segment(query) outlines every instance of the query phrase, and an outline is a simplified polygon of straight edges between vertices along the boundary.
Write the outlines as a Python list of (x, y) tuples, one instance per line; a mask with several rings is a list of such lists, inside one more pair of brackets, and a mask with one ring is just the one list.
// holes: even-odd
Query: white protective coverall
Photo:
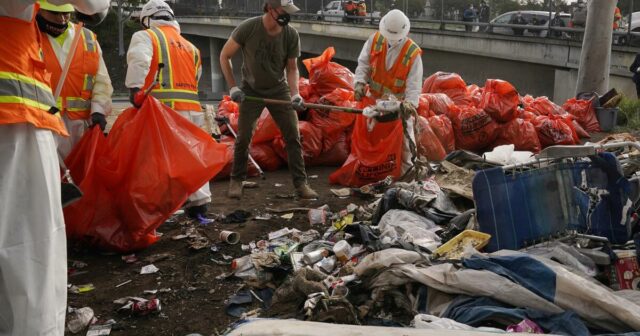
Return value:
[[(153, 46), (151, 38), (145, 30), (134, 33), (127, 54), (127, 61), (128, 67), (125, 82), (126, 88), (143, 88), (146, 77), (150, 69), (153, 53)], [(198, 190), (193, 194), (189, 196), (186, 207), (203, 205), (211, 202), (211, 194), (208, 181)], [(204, 113), (193, 111), (179, 111), (180, 114), (198, 126), (202, 128), (204, 124)], [(180, 27), (177, 21), (156, 20), (150, 19), (150, 27), (171, 26), (177, 28), (180, 33)], [(197, 76), (199, 81), (203, 69), (200, 66), (197, 70)]]
[[(100, 56), (98, 71), (95, 77), (95, 81), (92, 92), (91, 103), (91, 114), (98, 113), (105, 115), (109, 115), (111, 111), (111, 98), (113, 89), (107, 69), (102, 56), (102, 50), (98, 43), (98, 52)], [(70, 137), (55, 136), (59, 153), (65, 159), (82, 137), (87, 128), (90, 126), (90, 120), (73, 120), (68, 118), (64, 113), (62, 117)], [(57, 60), (61, 68), (63, 68), (73, 40), (76, 32), (72, 24), (70, 22), (67, 30), (62, 34), (60, 38), (64, 38), (62, 45), (53, 37), (47, 34), (48, 41), (51, 45), (56, 55)], [(51, 83), (54, 89), (57, 83)]]
[[(49, 335), (60, 336), (64, 334), (67, 290), (67, 263), (65, 230), (61, 205), (60, 170), (53, 133), (49, 130), (39, 129), (26, 123), (0, 125), (0, 335), (27, 336)], [(35, 0), (1, 0), (0, 5), (0, 16), (15, 18), (30, 22), (35, 10)], [(48, 0), (54, 4), (70, 3), (83, 13), (90, 14), (107, 11), (110, 2), (106, 0)], [(1, 57), (20, 57), (21, 53), (17, 53)]]
[[(413, 104), (414, 107), (418, 107), (422, 86), (423, 66), (421, 57), (417, 57), (413, 63), (406, 79), (406, 87), (404, 101)], [(372, 34), (366, 42), (358, 58), (358, 64), (355, 74), (354, 84), (361, 83), (367, 84), (371, 73), (371, 69), (369, 60), (372, 42), (375, 34)], [(392, 46), (388, 45), (387, 53), (385, 62), (387, 70), (392, 68), (398, 57), (406, 40), (406, 36), (398, 43)], [(411, 153), (408, 140), (402, 134), (403, 138), (402, 174), (406, 173), (408, 169), (412, 167), (411, 157)], [(407, 131), (415, 145), (414, 125), (415, 120), (411, 118), (407, 120)]]

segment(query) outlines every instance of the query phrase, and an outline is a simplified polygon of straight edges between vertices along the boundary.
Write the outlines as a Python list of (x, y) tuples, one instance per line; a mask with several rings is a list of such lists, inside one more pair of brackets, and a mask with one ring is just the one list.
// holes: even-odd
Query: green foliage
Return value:
[(618, 120), (622, 121), (626, 121), (623, 126), (631, 130), (636, 130), (636, 131), (640, 129), (640, 100), (634, 99), (630, 99), (625, 97), (618, 106), (620, 110), (620, 114)]

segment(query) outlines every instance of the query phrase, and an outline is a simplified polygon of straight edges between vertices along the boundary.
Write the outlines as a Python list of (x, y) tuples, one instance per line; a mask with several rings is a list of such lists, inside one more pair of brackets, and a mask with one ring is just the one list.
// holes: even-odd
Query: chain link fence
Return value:
[[(435, 29), (465, 32), (471, 34), (492, 34), (576, 41), (580, 41), (584, 32), (584, 23), (586, 16), (586, 8), (576, 2), (569, 4), (559, 0), (532, 1), (527, 5), (522, 5), (515, 0), (354, 0), (296, 0), (295, 3), (301, 10), (293, 16), (293, 20), (313, 20), (351, 24), (377, 24), (382, 16), (392, 9), (400, 9), (410, 18), (413, 30)], [(246, 17), (262, 15), (264, 0), (175, 0), (172, 4), (177, 16), (221, 16)], [(613, 44), (618, 45), (640, 46), (640, 11), (634, 14), (636, 9), (640, 10), (640, 0), (619, 0), (618, 5), (622, 17), (616, 20), (617, 27), (614, 31)]]

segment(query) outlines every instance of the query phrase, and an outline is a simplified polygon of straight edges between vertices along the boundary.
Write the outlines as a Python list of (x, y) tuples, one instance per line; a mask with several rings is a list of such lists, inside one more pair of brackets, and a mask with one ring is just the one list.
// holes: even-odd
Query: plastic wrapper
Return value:
[(491, 146), (497, 137), (499, 126), (487, 113), (480, 109), (471, 106), (461, 107), (457, 113), (454, 113), (451, 119), (456, 140), (456, 148), (469, 150), (473, 151), (480, 150)]
[(596, 116), (595, 110), (593, 107), (591, 100), (580, 100), (572, 98), (565, 102), (562, 107), (565, 110), (569, 113), (575, 116), (578, 123), (583, 127), (585, 131), (590, 132), (600, 132), (600, 126)]
[(154, 98), (149, 96), (140, 109), (131, 108), (124, 111), (113, 125), (109, 137), (105, 139), (100, 128), (94, 128), (84, 136), (66, 161), (75, 181), (83, 191), (84, 197), (64, 209), (67, 232), (69, 238), (83, 240), (95, 247), (122, 252), (144, 249), (156, 241), (155, 229), (167, 220), (186, 201), (187, 197), (213, 178), (225, 165), (225, 146), (217, 143), (206, 132)]
[(315, 93), (321, 96), (328, 94), (335, 90), (337, 88), (352, 89), (352, 84), (354, 81), (354, 75), (348, 68), (336, 63), (330, 61), (335, 54), (335, 50), (333, 47), (329, 47), (318, 57), (306, 59), (303, 62), (309, 74), (309, 83)]
[(430, 161), (442, 161), (447, 154), (439, 139), (430, 126), (426, 118), (422, 116), (418, 116), (418, 121), (416, 126), (417, 130), (417, 136), (416, 141), (418, 154), (424, 156)]
[(380, 238), (383, 243), (394, 244), (400, 242), (413, 243), (413, 244), (424, 248), (430, 251), (434, 251), (440, 244), (440, 238), (435, 232), (442, 229), (433, 222), (426, 218), (421, 216), (414, 212), (405, 210), (388, 210), (382, 217), (378, 225), (380, 232)]
[(535, 126), (529, 121), (519, 118), (517, 118), (507, 123), (500, 125), (498, 137), (494, 143), (494, 146), (513, 144), (518, 151), (530, 151), (536, 153), (538, 153), (542, 148)]
[(508, 122), (516, 118), (518, 114), (517, 108), (520, 101), (520, 97), (515, 87), (508, 82), (495, 79), (488, 79), (485, 84), (484, 90), (481, 101), (480, 107), (495, 120), (501, 122)]

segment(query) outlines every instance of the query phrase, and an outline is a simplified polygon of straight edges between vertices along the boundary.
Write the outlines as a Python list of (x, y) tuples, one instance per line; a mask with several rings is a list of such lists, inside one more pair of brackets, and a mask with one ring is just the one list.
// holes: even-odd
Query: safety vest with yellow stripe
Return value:
[(370, 52), (370, 61), (371, 73), (369, 81), (370, 90), (375, 97), (381, 97), (387, 94), (392, 94), (402, 100), (406, 87), (406, 80), (413, 63), (422, 53), (421, 48), (408, 37), (401, 50), (395, 63), (390, 69), (386, 70), (386, 60), (388, 49), (388, 44), (385, 38), (377, 31), (373, 39)]
[(59, 115), (54, 115), (48, 112), (55, 104), (49, 82), (50, 76), (46, 70), (40, 45), (40, 34), (34, 19), (37, 7), (30, 22), (15, 18), (0, 16), (0, 31), (3, 37), (0, 46), (0, 125), (8, 124), (29, 123), (38, 128), (50, 130), (62, 135), (69, 135)]
[[(89, 119), (91, 112), (91, 101), (93, 88), (98, 70), (100, 57), (96, 35), (92, 32), (84, 27), (80, 28), (79, 25), (72, 25), (76, 33), (82, 34), (71, 62), (68, 74), (66, 78), (56, 105), (62, 114), (73, 120), (85, 119)], [(58, 60), (47, 34), (42, 32), (42, 43), (47, 70), (52, 73), (51, 83), (54, 90), (56, 89), (62, 72), (62, 66)], [(69, 51), (70, 56), (73, 51)]]
[[(150, 69), (145, 80), (144, 91), (152, 85), (156, 77), (156, 73), (159, 71), (159, 83), (155, 85), (150, 94), (176, 111), (202, 111), (198, 96), (198, 84), (197, 71), (201, 64), (200, 53), (196, 47), (180, 35), (177, 29), (171, 26), (151, 27), (145, 31), (151, 36), (153, 47), (153, 54)], [(159, 70), (160, 63), (165, 65)]]

